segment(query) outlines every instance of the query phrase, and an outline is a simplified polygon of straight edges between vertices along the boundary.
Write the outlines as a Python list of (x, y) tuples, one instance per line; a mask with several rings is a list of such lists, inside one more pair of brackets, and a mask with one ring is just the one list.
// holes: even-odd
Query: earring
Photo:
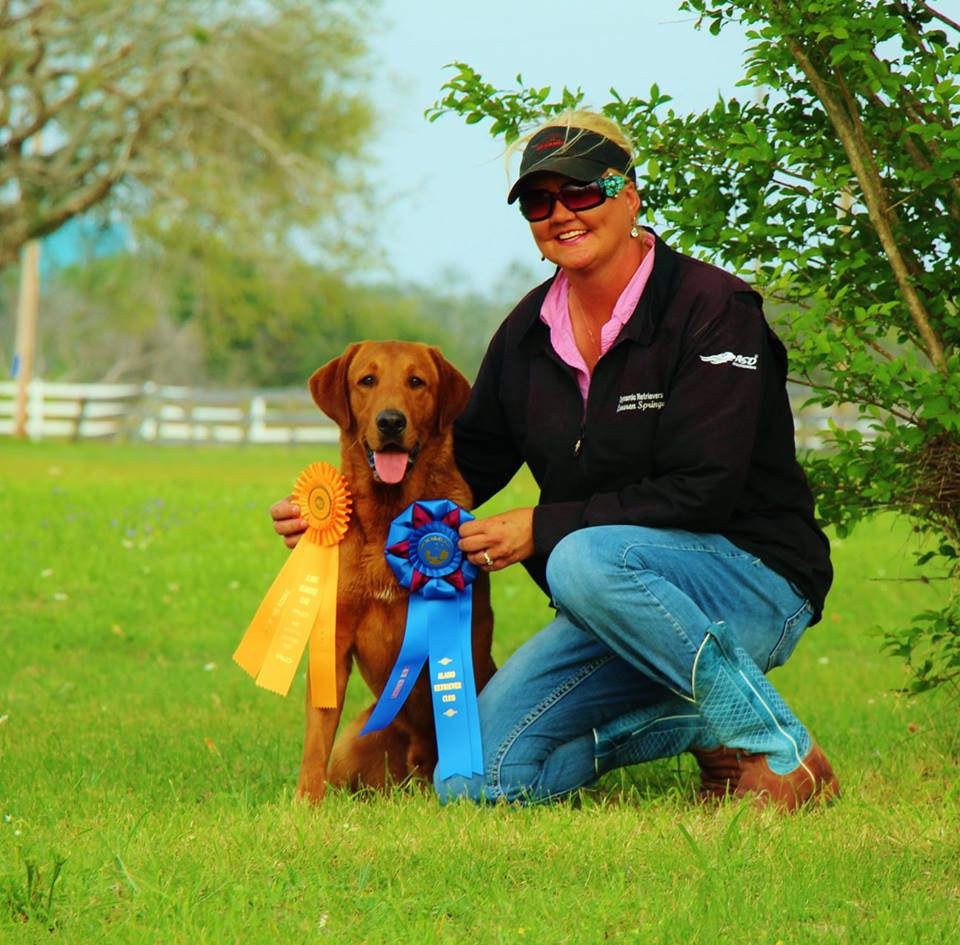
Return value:
[(541, 253), (540, 259), (541, 261), (545, 261), (545, 256), (542, 254)]
[(630, 231), (630, 237), (636, 238), (640, 235), (640, 231), (638, 226), (635, 222)]

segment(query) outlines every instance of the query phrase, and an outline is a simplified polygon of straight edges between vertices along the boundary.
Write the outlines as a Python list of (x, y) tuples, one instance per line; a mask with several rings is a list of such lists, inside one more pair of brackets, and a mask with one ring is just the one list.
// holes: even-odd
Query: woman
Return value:
[[(512, 655), (479, 696), (486, 775), (437, 783), (441, 798), (548, 800), (565, 795), (613, 767), (692, 750), (701, 764), (703, 793), (749, 795), (787, 810), (840, 792), (827, 758), (763, 675), (788, 657), (806, 626), (818, 619), (831, 578), (828, 541), (814, 522), (812, 496), (795, 457), (784, 348), (764, 320), (759, 296), (744, 281), (674, 251), (636, 222), (640, 207), (629, 141), (615, 124), (592, 112), (571, 112), (525, 138), (519, 177), (507, 199), (518, 203), (542, 255), (558, 266), (555, 276), (523, 298), (491, 340), (468, 405), (454, 429), (456, 460), (479, 506), (504, 486), (525, 461), (541, 488), (539, 505), (469, 522), (460, 529), (461, 547), (474, 563), (492, 572), (521, 561), (554, 602), (557, 618)], [(288, 535), (296, 529), (284, 502), (273, 509), (276, 531)]]

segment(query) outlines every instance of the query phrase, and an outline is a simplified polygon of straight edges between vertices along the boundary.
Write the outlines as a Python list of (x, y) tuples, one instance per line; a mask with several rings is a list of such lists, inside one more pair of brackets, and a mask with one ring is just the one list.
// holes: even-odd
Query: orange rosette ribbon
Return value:
[(287, 694), (308, 641), (310, 645), (309, 668), (312, 705), (318, 708), (335, 708), (337, 704), (335, 649), (336, 631), (336, 606), (339, 564), (339, 544), (348, 529), (351, 501), (346, 482), (335, 467), (326, 463), (313, 463), (300, 474), (293, 491), (293, 500), (299, 507), (308, 527), (266, 594), (233, 656), (234, 660), (264, 688), (282, 695)]

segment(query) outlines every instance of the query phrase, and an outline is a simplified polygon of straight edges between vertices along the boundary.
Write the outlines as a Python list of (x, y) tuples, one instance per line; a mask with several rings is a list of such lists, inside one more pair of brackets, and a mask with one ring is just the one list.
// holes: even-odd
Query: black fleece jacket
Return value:
[(795, 454), (793, 422), (785, 387), (787, 360), (785, 348), (764, 320), (760, 297), (744, 282), (718, 268), (677, 253), (657, 237), (653, 270), (637, 307), (613, 346), (596, 363), (585, 408), (574, 372), (557, 356), (539, 312), (551, 279), (531, 291), (505, 319), (489, 345), (466, 409), (454, 425), (455, 458), (479, 505), (506, 485), (524, 461), (542, 490), (534, 515), (535, 555), (523, 564), (546, 593), (545, 567), (548, 554), (563, 536), (579, 528), (613, 523), (721, 534), (793, 583), (812, 603), (818, 621), (832, 576), (827, 539), (815, 522), (813, 498)]

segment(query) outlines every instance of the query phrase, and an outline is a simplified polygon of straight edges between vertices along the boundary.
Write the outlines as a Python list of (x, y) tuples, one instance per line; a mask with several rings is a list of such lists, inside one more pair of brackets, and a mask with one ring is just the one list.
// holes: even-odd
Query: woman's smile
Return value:
[(580, 241), (588, 235), (588, 230), (581, 228), (575, 229), (565, 230), (559, 233), (555, 238), (559, 242), (566, 244)]

